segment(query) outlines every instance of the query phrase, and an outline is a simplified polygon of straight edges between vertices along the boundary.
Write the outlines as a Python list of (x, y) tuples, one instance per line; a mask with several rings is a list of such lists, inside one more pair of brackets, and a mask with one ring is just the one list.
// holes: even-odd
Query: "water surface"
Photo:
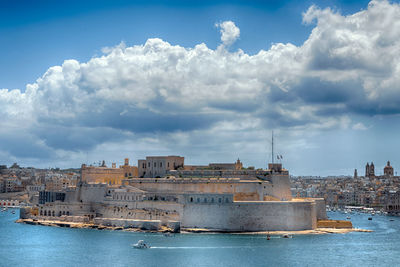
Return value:
[[(289, 239), (284, 239), (274, 235), (269, 241), (262, 235), (212, 234), (176, 234), (171, 237), (166, 237), (161, 234), (85, 229), (75, 229), (19, 224), (13, 222), (18, 218), (18, 211), (13, 215), (10, 209), (6, 212), (0, 212), (0, 266), (268, 266), (400, 266), (400, 218), (374, 215), (372, 222), (367, 219), (371, 215), (365, 214), (352, 214), (351, 219), (355, 227), (374, 230), (373, 234), (357, 232), (345, 234), (305, 235), (299, 235)], [(133, 249), (131, 245), (142, 239), (153, 247), (146, 250)], [(329, 217), (333, 219), (345, 219), (348, 215), (337, 212), (330, 212)]]

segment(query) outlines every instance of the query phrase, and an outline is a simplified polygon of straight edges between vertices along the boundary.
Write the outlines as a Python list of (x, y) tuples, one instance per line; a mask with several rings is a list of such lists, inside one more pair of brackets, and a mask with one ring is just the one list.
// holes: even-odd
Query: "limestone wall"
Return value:
[(184, 205), (183, 209), (183, 213), (181, 217), (181, 228), (198, 228), (213, 229), (231, 231), (253, 231), (294, 230), (307, 230), (316, 228), (316, 214), (315, 203), (311, 201), (299, 202), (272, 201), (270, 202), (239, 202), (216, 204), (200, 203), (189, 203)]
[(192, 179), (188, 178), (166, 179), (143, 178), (139, 179), (135, 179), (129, 180), (129, 184), (142, 190), (152, 192), (174, 192), (181, 193), (185, 192), (202, 193), (226, 193), (234, 195), (235, 200), (263, 200), (265, 196), (270, 195), (275, 196), (275, 193), (279, 193), (279, 187), (273, 188), (270, 182), (266, 181), (240, 181), (240, 179)]
[(316, 212), (317, 220), (324, 220), (328, 218), (327, 216), (326, 209), (326, 203), (324, 198), (295, 198), (292, 200), (299, 201), (314, 201), (316, 205)]
[(322, 198), (316, 198), (312, 200), (314, 200), (316, 204), (316, 209), (317, 219), (319, 220), (323, 220), (329, 218), (327, 217), (326, 208), (326, 204), (324, 199)]
[(122, 184), (122, 180), (131, 177), (138, 177), (138, 168), (134, 166), (127, 165), (123, 165), (118, 168), (99, 167), (89, 166), (82, 166), (81, 171), (82, 181), (89, 183), (105, 183), (115, 185), (113, 184), (118, 184), (118, 185)]

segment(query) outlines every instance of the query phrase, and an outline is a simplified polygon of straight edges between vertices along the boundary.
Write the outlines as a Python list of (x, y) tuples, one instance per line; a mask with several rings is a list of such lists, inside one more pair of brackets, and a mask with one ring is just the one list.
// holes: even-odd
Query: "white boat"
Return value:
[(139, 249), (146, 249), (151, 247), (147, 245), (143, 240), (139, 240), (136, 244), (133, 244), (133, 247)]

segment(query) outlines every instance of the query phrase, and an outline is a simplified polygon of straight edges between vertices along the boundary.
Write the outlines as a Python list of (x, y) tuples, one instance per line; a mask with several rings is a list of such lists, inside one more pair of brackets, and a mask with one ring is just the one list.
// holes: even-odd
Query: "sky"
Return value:
[(104, 1), (46, 1), (2, 0), (0, 7), (0, 165), (17, 162), (22, 166), (69, 168), (101, 161), (122, 163), (126, 156), (136, 165), (137, 160), (152, 155), (185, 155), (185, 164), (207, 164), (211, 162), (233, 162), (239, 157), (245, 166), (264, 168), (271, 159), (271, 134), (274, 130), (275, 152), (283, 157), (282, 164), (294, 175), (352, 175), (355, 168), (363, 175), (366, 162), (374, 162), (377, 175), (381, 174), (388, 159), (396, 170), (400, 168), (398, 132), (400, 128), (400, 1), (206, 1)]

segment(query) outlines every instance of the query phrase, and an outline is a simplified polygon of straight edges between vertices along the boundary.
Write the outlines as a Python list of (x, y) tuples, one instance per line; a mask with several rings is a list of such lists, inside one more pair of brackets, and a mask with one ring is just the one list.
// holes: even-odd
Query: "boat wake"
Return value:
[(250, 249), (255, 247), (247, 246), (231, 246), (213, 247), (153, 247), (153, 246), (149, 248), (152, 249), (239, 249), (246, 248)]

